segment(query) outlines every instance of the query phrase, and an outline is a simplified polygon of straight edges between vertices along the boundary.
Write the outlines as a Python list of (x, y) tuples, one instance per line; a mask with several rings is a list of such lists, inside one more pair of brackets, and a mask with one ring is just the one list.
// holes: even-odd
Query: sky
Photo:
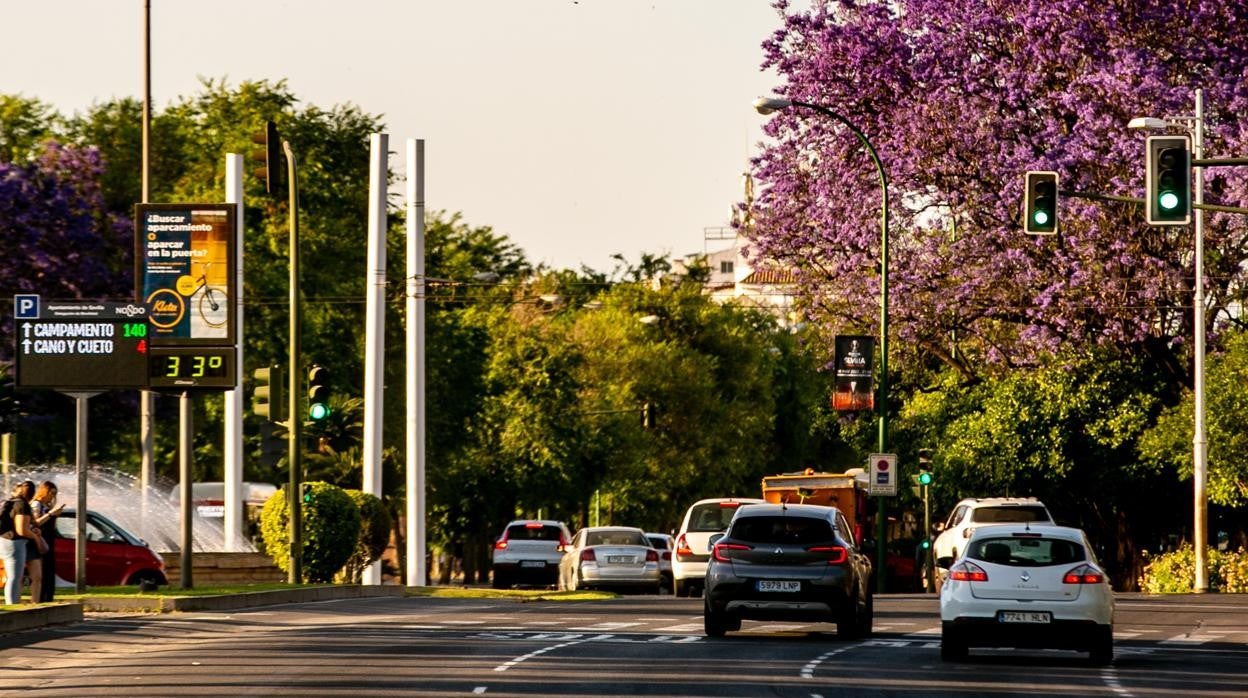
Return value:
[[(347, 102), (382, 118), (390, 139), (391, 169), (404, 176), (406, 139), (425, 139), (427, 210), (459, 213), (470, 226), (490, 226), (522, 249), (530, 261), (558, 268), (613, 270), (616, 252), (635, 264), (643, 252), (677, 257), (724, 247), (722, 242), (706, 242), (703, 229), (728, 225), (733, 205), (742, 199), (742, 175), (762, 135), (763, 118), (750, 108), (754, 98), (772, 93), (779, 79), (760, 69), (763, 42), (781, 23), (769, 0), (216, 0), (147, 0), (151, 4), (152, 98), (156, 110), (201, 91), (201, 79), (225, 79), (231, 87), (247, 80), (285, 80), (303, 104), (326, 108)], [(143, 98), (143, 0), (0, 0), (4, 50), (0, 65), (0, 92), (40, 99), (67, 116), (115, 98)]]

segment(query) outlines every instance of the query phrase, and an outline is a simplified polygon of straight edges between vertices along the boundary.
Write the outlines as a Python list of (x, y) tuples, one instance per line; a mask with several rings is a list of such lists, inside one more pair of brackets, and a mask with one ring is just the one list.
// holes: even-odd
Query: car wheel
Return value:
[(724, 636), (730, 629), (740, 629), (740, 622), (738, 619), (736, 628), (730, 628), (730, 619), (726, 613), (714, 611), (708, 601), (704, 605), (704, 631), (706, 636), (719, 638)]
[(505, 589), (510, 586), (507, 582), (506, 575), (495, 569), (492, 580), (492, 587), (495, 589)]
[(162, 576), (157, 573), (150, 570), (141, 570), (131, 575), (128, 581), (128, 585), (139, 586), (145, 590), (154, 590), (167, 582)]
[(860, 616), (860, 622), (857, 631), (858, 637), (866, 637), (871, 635), (873, 623), (873, 595), (868, 593), (866, 600), (865, 608)]
[(951, 662), (964, 661), (967, 657), (967, 645), (960, 631), (952, 627), (952, 624), (946, 623), (942, 625), (940, 654), (942, 660)]
[(842, 611), (836, 622), (837, 628), (837, 638), (847, 640), (857, 638), (861, 625), (861, 613), (855, 599), (850, 605), (848, 609)]
[(1100, 666), (1104, 666), (1112, 663), (1114, 654), (1112, 626), (1106, 626), (1098, 629), (1097, 636), (1093, 647), (1090, 652), (1090, 659), (1093, 664)]
[(685, 581), (680, 579), (673, 579), (673, 596), (680, 598), (688, 597), (689, 594), (687, 585)]

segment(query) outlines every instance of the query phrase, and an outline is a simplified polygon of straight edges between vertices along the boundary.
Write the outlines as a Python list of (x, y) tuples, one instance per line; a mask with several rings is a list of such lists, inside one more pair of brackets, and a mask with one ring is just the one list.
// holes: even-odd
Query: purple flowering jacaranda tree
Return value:
[[(1193, 229), (1149, 227), (1137, 205), (1061, 197), (1059, 236), (1028, 236), (1021, 230), (1023, 172), (1033, 169), (1056, 170), (1063, 190), (1142, 197), (1144, 184), (1144, 135), (1125, 126), (1133, 116), (1190, 115), (1196, 87), (1206, 90), (1206, 158), (1248, 156), (1248, 3), (1238, 0), (1052, 0), (1044, 2), (977, 0), (905, 0), (846, 2), (816, 0), (799, 8), (777, 2), (783, 25), (764, 43), (765, 63), (782, 77), (775, 96), (826, 106), (847, 118), (870, 138), (890, 180), (890, 320), (896, 351), (939, 360), (973, 377), (983, 366), (1026, 366), (1047, 352), (1106, 344), (1137, 347), (1174, 382), (1190, 383), (1184, 349), (1191, 336)], [(777, 112), (765, 125), (770, 138), (753, 164), (759, 192), (752, 214), (750, 255), (782, 261), (796, 273), (811, 318), (830, 333), (878, 327), (880, 182), (866, 153), (850, 131), (813, 111), (794, 108)], [(1248, 224), (1241, 214), (1206, 215), (1206, 277), (1211, 335), (1233, 322), (1247, 280)], [(1248, 206), (1248, 171), (1242, 168), (1207, 169), (1206, 202)]]

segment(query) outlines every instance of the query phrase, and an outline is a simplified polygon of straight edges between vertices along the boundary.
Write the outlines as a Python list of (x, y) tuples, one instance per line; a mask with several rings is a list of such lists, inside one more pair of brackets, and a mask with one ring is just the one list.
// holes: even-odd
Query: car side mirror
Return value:
[(717, 533), (710, 536), (708, 544), (709, 547), (713, 547), (718, 541), (725, 537), (725, 533)]
[(937, 533), (941, 532), (945, 530), (945, 522), (938, 522), (932, 525), (932, 530)]

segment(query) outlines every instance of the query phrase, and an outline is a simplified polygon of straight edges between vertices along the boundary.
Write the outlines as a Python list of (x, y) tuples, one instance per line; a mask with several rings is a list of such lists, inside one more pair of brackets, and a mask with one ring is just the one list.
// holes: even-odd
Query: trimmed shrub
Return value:
[[(340, 488), (325, 482), (304, 483), (309, 489), (310, 501), (303, 503), (301, 515), (303, 539), (302, 562), (303, 581), (314, 583), (330, 582), (347, 561), (355, 547), (360, 531), (360, 512), (351, 497)], [(289, 519), (285, 488), (278, 490), (264, 505), (261, 515), (261, 529), (264, 551), (280, 569), (289, 572)]]
[[(1192, 591), (1195, 580), (1195, 557), (1193, 545), (1185, 545), (1177, 550), (1150, 558), (1139, 581), (1141, 591), (1147, 593), (1188, 593)], [(1220, 551), (1214, 548), (1208, 548), (1207, 560), (1210, 591), (1241, 593), (1248, 592), (1248, 551), (1242, 548), (1237, 551)]]
[(374, 495), (358, 490), (346, 490), (346, 494), (354, 501), (360, 512), (361, 527), (355, 548), (339, 575), (338, 581), (357, 583), (361, 581), (363, 570), (370, 564), (380, 559), (389, 543), (392, 525), (392, 518), (383, 501)]

